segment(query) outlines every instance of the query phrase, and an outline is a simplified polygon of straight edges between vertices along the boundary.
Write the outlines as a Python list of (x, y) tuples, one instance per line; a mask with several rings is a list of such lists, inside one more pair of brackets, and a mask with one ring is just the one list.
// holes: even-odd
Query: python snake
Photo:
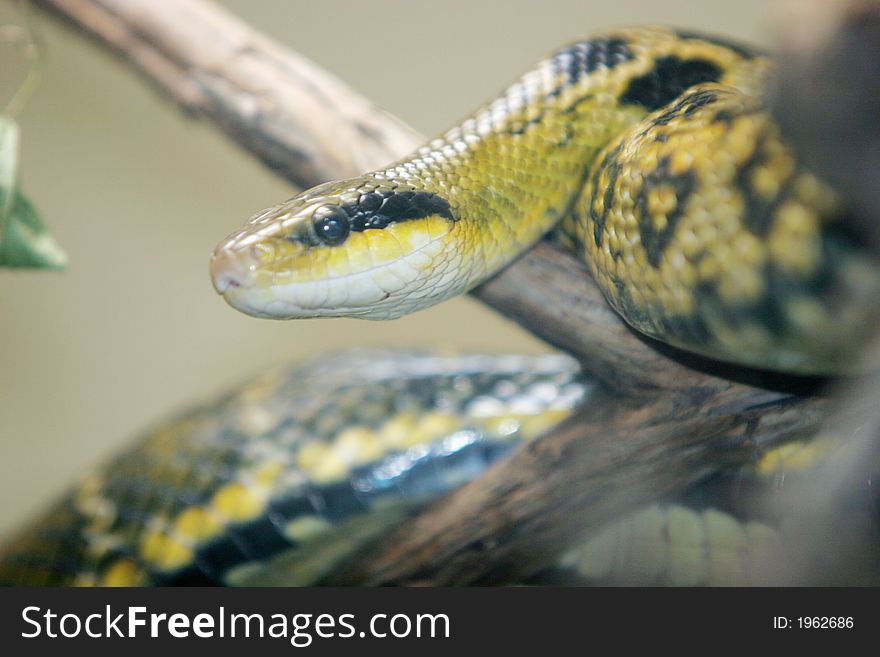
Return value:
[[(253, 315), (278, 318), (340, 316), (387, 320), (473, 289), (550, 231), (582, 255), (611, 305), (638, 331), (677, 347), (744, 365), (800, 373), (832, 373), (846, 370), (874, 315), (880, 275), (875, 257), (849, 234), (844, 205), (831, 189), (799, 164), (760, 102), (771, 64), (763, 55), (724, 40), (660, 28), (614, 29), (562, 48), (475, 115), (394, 165), (352, 180), (326, 183), (258, 214), (217, 248), (211, 262), (214, 286), (233, 307)], [(518, 442), (534, 438), (589, 400), (590, 383), (566, 357), (444, 357), (422, 354), (343, 355), (272, 374), (152, 429), (135, 447), (90, 475), (38, 522), (13, 539), (0, 554), (0, 579), (3, 583), (106, 585), (213, 583), (302, 584), (318, 581), (341, 561), (423, 503), (472, 478)], [(729, 495), (713, 495), (704, 508), (662, 502), (621, 521), (553, 566), (571, 569), (587, 581), (646, 581), (652, 583), (762, 583), (748, 568), (757, 553), (777, 552), (781, 541), (773, 523), (733, 511)], [(766, 461), (776, 454), (758, 455), (752, 469), (732, 476), (767, 481)]]

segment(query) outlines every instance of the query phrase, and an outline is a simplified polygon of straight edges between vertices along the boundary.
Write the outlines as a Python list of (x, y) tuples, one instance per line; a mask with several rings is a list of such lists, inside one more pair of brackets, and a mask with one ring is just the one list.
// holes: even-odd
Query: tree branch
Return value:
[(420, 135), (352, 90), (346, 84), (302, 57), (253, 30), (230, 13), (205, 0), (177, 0), (170, 2), (123, 0), (34, 0), (35, 4), (75, 26), (136, 68), (150, 83), (187, 112), (210, 121), (281, 176), (304, 188), (332, 178), (352, 176), (382, 165), (411, 150), (423, 140)]
[[(757, 450), (778, 441), (811, 434), (828, 411), (830, 401), (748, 386), (749, 372), (735, 371), (739, 382), (727, 377), (731, 372), (687, 358), (687, 364), (634, 335), (608, 306), (580, 263), (553, 245), (543, 242), (473, 294), (547, 341), (579, 357), (585, 368), (607, 386), (570, 421), (408, 522), (332, 579), (330, 583), (414, 583), (447, 584), (508, 580), (524, 574), (583, 533), (647, 500), (680, 491), (723, 467), (751, 460)], [(377, 168), (411, 150), (422, 138), (318, 67), (256, 32), (205, 0), (178, 0), (172, 4), (145, 0), (33, 0), (127, 60), (155, 86), (191, 114), (209, 120), (278, 173), (301, 186)]]

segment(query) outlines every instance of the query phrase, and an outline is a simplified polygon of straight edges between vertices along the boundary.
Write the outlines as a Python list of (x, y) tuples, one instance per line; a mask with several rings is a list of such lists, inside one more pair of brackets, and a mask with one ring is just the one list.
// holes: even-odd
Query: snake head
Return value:
[(455, 249), (445, 238), (456, 225), (451, 206), (440, 195), (397, 182), (391, 182), (374, 174), (359, 178), (321, 184), (279, 205), (261, 211), (219, 245), (211, 257), (211, 274), (215, 289), (236, 309), (254, 316), (281, 319), (345, 316), (379, 319), (393, 318), (462, 292), (462, 285), (426, 285), (426, 275), (454, 271)]

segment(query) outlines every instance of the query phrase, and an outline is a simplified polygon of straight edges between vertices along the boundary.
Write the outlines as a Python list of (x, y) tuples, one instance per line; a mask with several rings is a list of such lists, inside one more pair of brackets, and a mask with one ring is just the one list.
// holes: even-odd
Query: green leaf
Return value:
[(7, 118), (0, 116), (0, 266), (54, 269), (63, 269), (67, 262), (67, 256), (51, 236), (33, 205), (26, 199), (17, 186), (18, 156), (18, 126)]
[(36, 210), (20, 192), (16, 190), (11, 210), (4, 221), (4, 234), (0, 236), (0, 266), (38, 268), (59, 270), (64, 269), (67, 263), (67, 255), (58, 245), (46, 228)]

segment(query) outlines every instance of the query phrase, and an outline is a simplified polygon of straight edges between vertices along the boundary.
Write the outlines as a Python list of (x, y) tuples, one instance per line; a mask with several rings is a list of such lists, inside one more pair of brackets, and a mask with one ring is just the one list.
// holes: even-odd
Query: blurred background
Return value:
[[(467, 297), (394, 321), (316, 320), (291, 323), (252, 319), (232, 310), (212, 291), (207, 272), (208, 257), (215, 244), (257, 210), (291, 196), (296, 191), (233, 146), (209, 126), (187, 119), (124, 66), (62, 25), (36, 13), (34, 22), (47, 51), (44, 75), (22, 116), (22, 186), (71, 258), (67, 272), (0, 272), (0, 536), (61, 492), (79, 473), (126, 443), (150, 423), (198, 399), (205, 398), (269, 366), (324, 351), (361, 345), (438, 345), (466, 350), (537, 352), (548, 348)], [(222, 0), (222, 4), (264, 32), (319, 63), (394, 114), (430, 136), (451, 126), (554, 48), (575, 37), (607, 26), (658, 23), (704, 30), (765, 45), (771, 43), (764, 1), (534, 0), (417, 2), (400, 0), (293, 2), (274, 0)], [(25, 69), (20, 53), (6, 47), (0, 53), (0, 106), (6, 102)], [(0, 17), (16, 17), (8, 0), (1, 0)]]

